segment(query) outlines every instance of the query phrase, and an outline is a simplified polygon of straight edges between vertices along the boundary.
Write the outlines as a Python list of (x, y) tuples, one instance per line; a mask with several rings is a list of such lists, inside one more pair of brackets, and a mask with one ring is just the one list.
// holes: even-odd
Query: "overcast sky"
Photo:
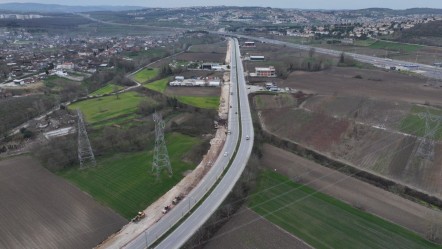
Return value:
[(0, 3), (15, 2), (27, 2), (50, 3), (69, 5), (130, 5), (152, 7), (173, 7), (219, 5), (234, 6), (258, 6), (284, 8), (318, 9), (355, 9), (373, 7), (381, 7), (397, 9), (401, 9), (417, 7), (421, 7), (442, 8), (442, 0), (264, 0), (206, 0), (124, 0), (42, 0), (38, 0), (34, 1), (30, 0), (26, 1), (15, 0), (0, 0)]

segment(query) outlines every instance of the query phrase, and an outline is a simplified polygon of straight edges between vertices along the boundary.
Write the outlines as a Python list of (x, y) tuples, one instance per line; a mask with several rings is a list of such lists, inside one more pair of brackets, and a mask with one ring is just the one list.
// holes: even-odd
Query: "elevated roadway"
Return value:
[(241, 175), (248, 161), (253, 147), (254, 135), (253, 125), (247, 93), (243, 67), (239, 47), (239, 42), (235, 39), (231, 39), (231, 73), (230, 77), (231, 85), (231, 93), (230, 104), (232, 107), (229, 112), (229, 116), (228, 125), (231, 132), (227, 137), (226, 142), (220, 155), (208, 173), (196, 187), (175, 207), (159, 221), (121, 248), (145, 248), (149, 247), (170, 230), (174, 226), (201, 200), (216, 183), (217, 184), (202, 203), (166, 237), (155, 247), (169, 249), (181, 247), (205, 222), (215, 211), (221, 204), (230, 192)]

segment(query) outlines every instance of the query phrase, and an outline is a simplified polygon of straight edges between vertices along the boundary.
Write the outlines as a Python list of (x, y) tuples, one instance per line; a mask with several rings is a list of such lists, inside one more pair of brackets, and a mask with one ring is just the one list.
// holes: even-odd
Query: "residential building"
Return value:
[(276, 77), (276, 71), (274, 67), (272, 66), (268, 66), (270, 67), (256, 67), (255, 69), (255, 73), (257, 77)]

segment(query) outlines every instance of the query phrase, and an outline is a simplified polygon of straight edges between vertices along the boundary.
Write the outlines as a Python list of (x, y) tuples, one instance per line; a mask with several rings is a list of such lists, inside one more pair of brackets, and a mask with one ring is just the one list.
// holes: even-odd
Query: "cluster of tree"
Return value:
[(7, 79), (10, 72), (10, 70), (8, 66), (7, 67), (6, 62), (2, 62), (4, 61), (0, 62), (0, 79)]
[(129, 72), (134, 71), (136, 67), (136, 63), (134, 61), (126, 60), (115, 56), (111, 58), (109, 62), (109, 66), (113, 66), (119, 70), (123, 71), (125, 73)]
[(33, 137), (34, 136), (34, 132), (24, 127), (23, 126), (20, 130), (20, 132), (22, 135), (24, 139), (28, 139)]
[(434, 46), (441, 46), (442, 36), (442, 21), (440, 20), (438, 21), (434, 21), (426, 23), (419, 24), (409, 29), (399, 31), (394, 33), (393, 39), (400, 42), (412, 43), (429, 45)]
[(197, 31), (195, 32), (190, 31), (184, 34), (184, 36), (180, 38), (178, 42), (180, 47), (183, 49), (181, 50), (186, 50), (192, 45), (208, 44), (212, 44), (220, 41), (219, 36), (213, 35), (206, 32)]
[(67, 82), (62, 85), (62, 86), (58, 93), (59, 94), (59, 98), (61, 102), (65, 102), (71, 100), (73, 100), (86, 95), (88, 93), (87, 92), (86, 88), (82, 85), (75, 82)]
[[(108, 126), (99, 131), (91, 129), (88, 132), (94, 136), (90, 136), (90, 140), (95, 156), (110, 154), (117, 152), (126, 152), (141, 151), (153, 146), (153, 142), (155, 138), (153, 132), (154, 126), (153, 121), (143, 122), (143, 125), (130, 127), (126, 129), (110, 126)], [(79, 164), (78, 160), (77, 135), (70, 135), (64, 137), (54, 138), (41, 145), (35, 146), (32, 150), (33, 154), (42, 162), (45, 167), (52, 171), (57, 171), (74, 166)], [(22, 134), (26, 136), (26, 131)]]
[(134, 86), (132, 85), (136, 84), (126, 77), (125, 76), (126, 72), (123, 70), (105, 70), (101, 71), (96, 72), (90, 77), (84, 81), (89, 93), (97, 90), (105, 85), (110, 82), (112, 82), (115, 84), (125, 86)]
[(116, 72), (112, 70), (107, 70), (103, 71), (97, 71), (90, 77), (86, 79), (85, 79), (84, 83), (87, 87), (89, 92), (92, 92), (102, 87), (110, 81), (116, 76)]
[(15, 20), (7, 19), (0, 19), (0, 27), (15, 28), (38, 29), (42, 29), (46, 30), (50, 29), (61, 30), (71, 30), (79, 25), (90, 23), (91, 21), (85, 18), (71, 14), (67, 14), (64, 16), (56, 16), (56, 15), (49, 17), (30, 19), (26, 20), (22, 20), (14, 19)]
[(302, 58), (294, 58), (283, 66), (276, 66), (276, 70), (279, 77), (286, 79), (291, 72), (296, 71), (307, 71), (312, 72), (324, 70), (328, 69), (332, 66), (332, 62), (326, 58), (321, 56), (317, 56), (314, 48), (310, 49), (308, 57)]
[(0, 134), (5, 135), (7, 131), (23, 123), (28, 120), (37, 116), (41, 114), (47, 110), (53, 107), (58, 104), (58, 99), (51, 95), (34, 95), (21, 98), (9, 98), (0, 100)]
[(36, 146), (32, 149), (33, 153), (43, 164), (46, 167), (50, 170), (55, 172), (78, 164), (77, 144), (77, 140), (75, 135), (70, 135), (68, 136), (62, 137), (49, 140), (47, 143)]
[(171, 67), (169, 65), (165, 65), (160, 69), (159, 76), (161, 78), (163, 78), (173, 75), (173, 71)]
[(179, 124), (172, 122), (170, 126), (170, 130), (173, 131), (192, 136), (198, 136), (202, 134), (209, 134), (213, 133), (214, 129), (213, 117), (217, 116), (216, 115), (216, 111), (212, 110), (198, 109), (198, 112), (193, 111), (188, 113), (192, 116), (185, 121)]
[(344, 52), (340, 54), (339, 60), (337, 65), (343, 67), (350, 67), (357, 66), (357, 64), (358, 64), (356, 60), (349, 56), (347, 56)]
[(124, 129), (116, 127), (110, 126), (106, 126), (100, 133), (94, 132), (95, 136), (91, 136), (91, 143), (96, 156), (110, 154), (117, 152), (128, 152), (139, 151), (147, 149), (152, 147), (154, 143), (155, 137), (153, 133), (154, 128), (154, 124), (152, 120), (144, 121), (143, 120), (143, 124), (139, 126), (134, 126)]

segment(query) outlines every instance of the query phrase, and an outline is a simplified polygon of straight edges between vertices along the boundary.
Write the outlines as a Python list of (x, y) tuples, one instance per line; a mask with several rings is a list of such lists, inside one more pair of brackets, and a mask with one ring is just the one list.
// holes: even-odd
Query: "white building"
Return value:
[(75, 66), (74, 63), (70, 62), (65, 62), (65, 63), (58, 65), (57, 65), (56, 69), (67, 70), (73, 70)]
[(60, 77), (65, 77), (69, 75), (67, 73), (62, 71), (63, 70), (57, 70), (56, 72), (55, 70), (55, 75), (56, 75)]
[(178, 86), (197, 87), (202, 87), (206, 86), (215, 87), (219, 87), (221, 84), (221, 80), (219, 79), (184, 79), (184, 77), (180, 78), (170, 82), (169, 83), (170, 86)]
[(255, 42), (253, 41), (248, 41), (244, 42), (243, 48), (244, 47), (255, 47)]

